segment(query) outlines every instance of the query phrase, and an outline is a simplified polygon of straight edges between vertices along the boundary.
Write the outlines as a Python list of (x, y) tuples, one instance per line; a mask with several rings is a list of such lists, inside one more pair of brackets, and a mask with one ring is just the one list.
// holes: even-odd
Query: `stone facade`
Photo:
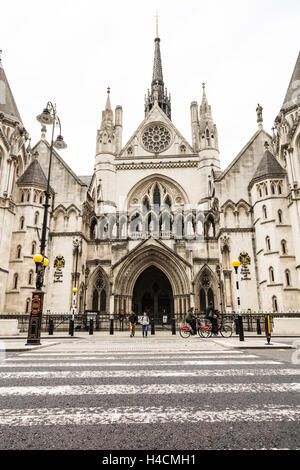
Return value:
[[(221, 312), (237, 311), (235, 275), (231, 263), (244, 250), (250, 257), (251, 263), (239, 271), (242, 310), (289, 312), (300, 308), (300, 54), (282, 108), (276, 119), (271, 135), (263, 129), (262, 106), (257, 107), (258, 130), (228, 167), (221, 171), (217, 130), (203, 84), (201, 104), (191, 102), (191, 144), (171, 122), (171, 99), (166, 90), (163, 79), (159, 37), (155, 39), (154, 65), (151, 89), (145, 100), (145, 118), (125, 145), (122, 144), (123, 115), (121, 105), (112, 110), (109, 89), (100, 127), (96, 134), (96, 155), (93, 175), (77, 176), (57, 152), (53, 153), (51, 180), (51, 204), (48, 224), (46, 253), (50, 261), (45, 277), (44, 311), (69, 313), (72, 305), (72, 287), (78, 287), (77, 312), (85, 310), (126, 313), (133, 307), (139, 314), (146, 309), (159, 319), (164, 315), (184, 313), (191, 305), (203, 312), (210, 300)], [(44, 127), (40, 141), (31, 148), (29, 136), (24, 127), (1, 63), (0, 64), (0, 312), (29, 312), (31, 296), (35, 285), (33, 254), (39, 251), (39, 240), (43, 219), (44, 193), (47, 181), (50, 147)], [(59, 263), (62, 254), (65, 263)]]

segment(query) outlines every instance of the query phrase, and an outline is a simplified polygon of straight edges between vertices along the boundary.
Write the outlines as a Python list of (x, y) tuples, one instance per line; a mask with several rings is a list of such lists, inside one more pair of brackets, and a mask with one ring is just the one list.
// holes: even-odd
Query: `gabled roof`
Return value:
[(78, 176), (78, 177), (83, 183), (89, 187), (93, 177), (93, 175), (85, 175), (83, 176)]
[(263, 129), (261, 129), (256, 132), (248, 142), (234, 159), (224, 171), (220, 173), (221, 172), (216, 172), (215, 175), (215, 179), (218, 181), (222, 180), (226, 175), (235, 165), (242, 157), (247, 150), (254, 142), (259, 136), (260, 134), (264, 134), (265, 135), (267, 139), (271, 141), (272, 137)]
[(127, 147), (133, 143), (135, 136), (139, 134), (147, 123), (156, 122), (157, 118), (153, 119), (153, 114), (156, 114), (157, 110), (160, 115), (161, 122), (167, 124), (174, 132), (184, 143), (191, 154), (195, 154), (194, 150), (189, 143), (178, 130), (173, 123), (163, 111), (160, 107), (157, 102), (156, 102), (147, 115), (127, 142), (123, 147), (120, 153), (120, 157), (123, 155)]
[(299, 105), (300, 103), (300, 53), (299, 53), (293, 73), (291, 79), (282, 107), (282, 109), (285, 109), (295, 105)]
[(268, 150), (266, 150), (261, 160), (251, 181), (262, 179), (262, 178), (270, 176), (279, 176), (284, 175), (287, 173), (286, 172), (279, 163), (273, 154)]
[(17, 107), (11, 90), (5, 73), (2, 64), (0, 56), (0, 113), (3, 113), (5, 117), (18, 122), (22, 124), (22, 120)]
[[(72, 176), (75, 180), (76, 182), (82, 186), (87, 184), (81, 179), (80, 179), (68, 165), (58, 153), (54, 148), (53, 150), (53, 154), (57, 159)], [(34, 146), (32, 149), (33, 154), (34, 152), (38, 147), (38, 146), (42, 144), (46, 146), (49, 151), (50, 151), (51, 146), (50, 145), (46, 139), (40, 139)]]
[(44, 188), (48, 187), (47, 186), (47, 179), (42, 169), (40, 164), (37, 159), (34, 159), (29, 165), (17, 182), (18, 185), (38, 185)]

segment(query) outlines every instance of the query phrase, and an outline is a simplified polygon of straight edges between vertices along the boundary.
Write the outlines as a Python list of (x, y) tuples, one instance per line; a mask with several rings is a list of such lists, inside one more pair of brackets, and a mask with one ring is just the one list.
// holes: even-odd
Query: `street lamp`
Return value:
[(233, 260), (232, 263), (233, 268), (234, 266), (236, 277), (236, 285), (237, 305), (237, 309), (238, 321), (239, 331), (240, 341), (244, 341), (244, 335), (243, 330), (242, 317), (240, 307), (241, 305), (240, 300), (239, 281), (238, 273), (238, 269), (242, 263), (238, 260)]
[[(53, 152), (53, 148), (62, 149), (66, 148), (67, 146), (61, 134), (61, 124), (56, 112), (56, 105), (49, 101), (42, 113), (38, 115), (36, 119), (43, 124), (52, 125), (52, 133), (49, 160), (47, 184), (45, 195), (44, 212), (40, 245), (40, 254), (34, 255), (34, 260), (36, 264), (36, 289), (32, 295), (31, 313), (30, 314), (27, 341), (26, 345), (35, 344), (41, 344), (40, 341), (42, 317), (44, 294), (42, 290), (43, 286), (45, 268), (48, 266), (49, 262), (45, 255), (46, 241), (47, 225), (50, 195), (50, 186), (51, 168)], [(55, 141), (54, 140), (54, 132), (57, 125), (60, 131)]]

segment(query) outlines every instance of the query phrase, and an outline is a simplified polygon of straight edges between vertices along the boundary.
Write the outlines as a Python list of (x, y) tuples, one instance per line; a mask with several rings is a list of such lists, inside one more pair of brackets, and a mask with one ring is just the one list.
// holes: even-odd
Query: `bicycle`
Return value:
[(196, 336), (197, 332), (200, 337), (201, 337), (201, 335), (200, 331), (202, 327), (200, 320), (198, 320), (196, 326), (196, 334), (194, 334), (193, 329), (189, 326), (186, 325), (181, 327), (179, 331), (182, 338), (187, 338), (191, 336), (191, 335)]
[[(233, 332), (232, 326), (225, 324), (225, 322), (223, 318), (222, 318), (218, 326), (218, 332), (220, 332), (222, 337), (228, 338), (232, 336)], [(199, 331), (199, 335), (200, 335), (204, 338), (210, 338), (212, 335), (212, 326), (206, 325), (201, 325), (201, 327)]]

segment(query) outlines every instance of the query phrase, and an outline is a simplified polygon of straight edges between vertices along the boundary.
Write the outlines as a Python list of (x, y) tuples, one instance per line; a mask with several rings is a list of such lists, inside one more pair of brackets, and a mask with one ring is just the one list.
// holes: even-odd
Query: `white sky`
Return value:
[(93, 174), (96, 134), (101, 121), (101, 112), (106, 102), (106, 89), (110, 85), (112, 107), (123, 105), (123, 146), (144, 118), (144, 95), (151, 84), (155, 33), (155, 12), (158, 8), (164, 81), (172, 100), (172, 122), (191, 143), (190, 116), (190, 102), (196, 100), (200, 105), (203, 80), (207, 85), (207, 94), (218, 129), (222, 169), (227, 166), (257, 130), (256, 109), (258, 101), (264, 108), (264, 127), (269, 133), (282, 104), (299, 51), (300, 0), (184, 0), (156, 0), (149, 2), (142, 0), (52, 0), (44, 3), (39, 0), (14, 1), (0, 0), (0, 46), (3, 50), (2, 62), (25, 126), (32, 138), (32, 146), (40, 137), (40, 125), (35, 119), (49, 100), (56, 103), (62, 126), (62, 133), (69, 147), (60, 154), (78, 175)]

